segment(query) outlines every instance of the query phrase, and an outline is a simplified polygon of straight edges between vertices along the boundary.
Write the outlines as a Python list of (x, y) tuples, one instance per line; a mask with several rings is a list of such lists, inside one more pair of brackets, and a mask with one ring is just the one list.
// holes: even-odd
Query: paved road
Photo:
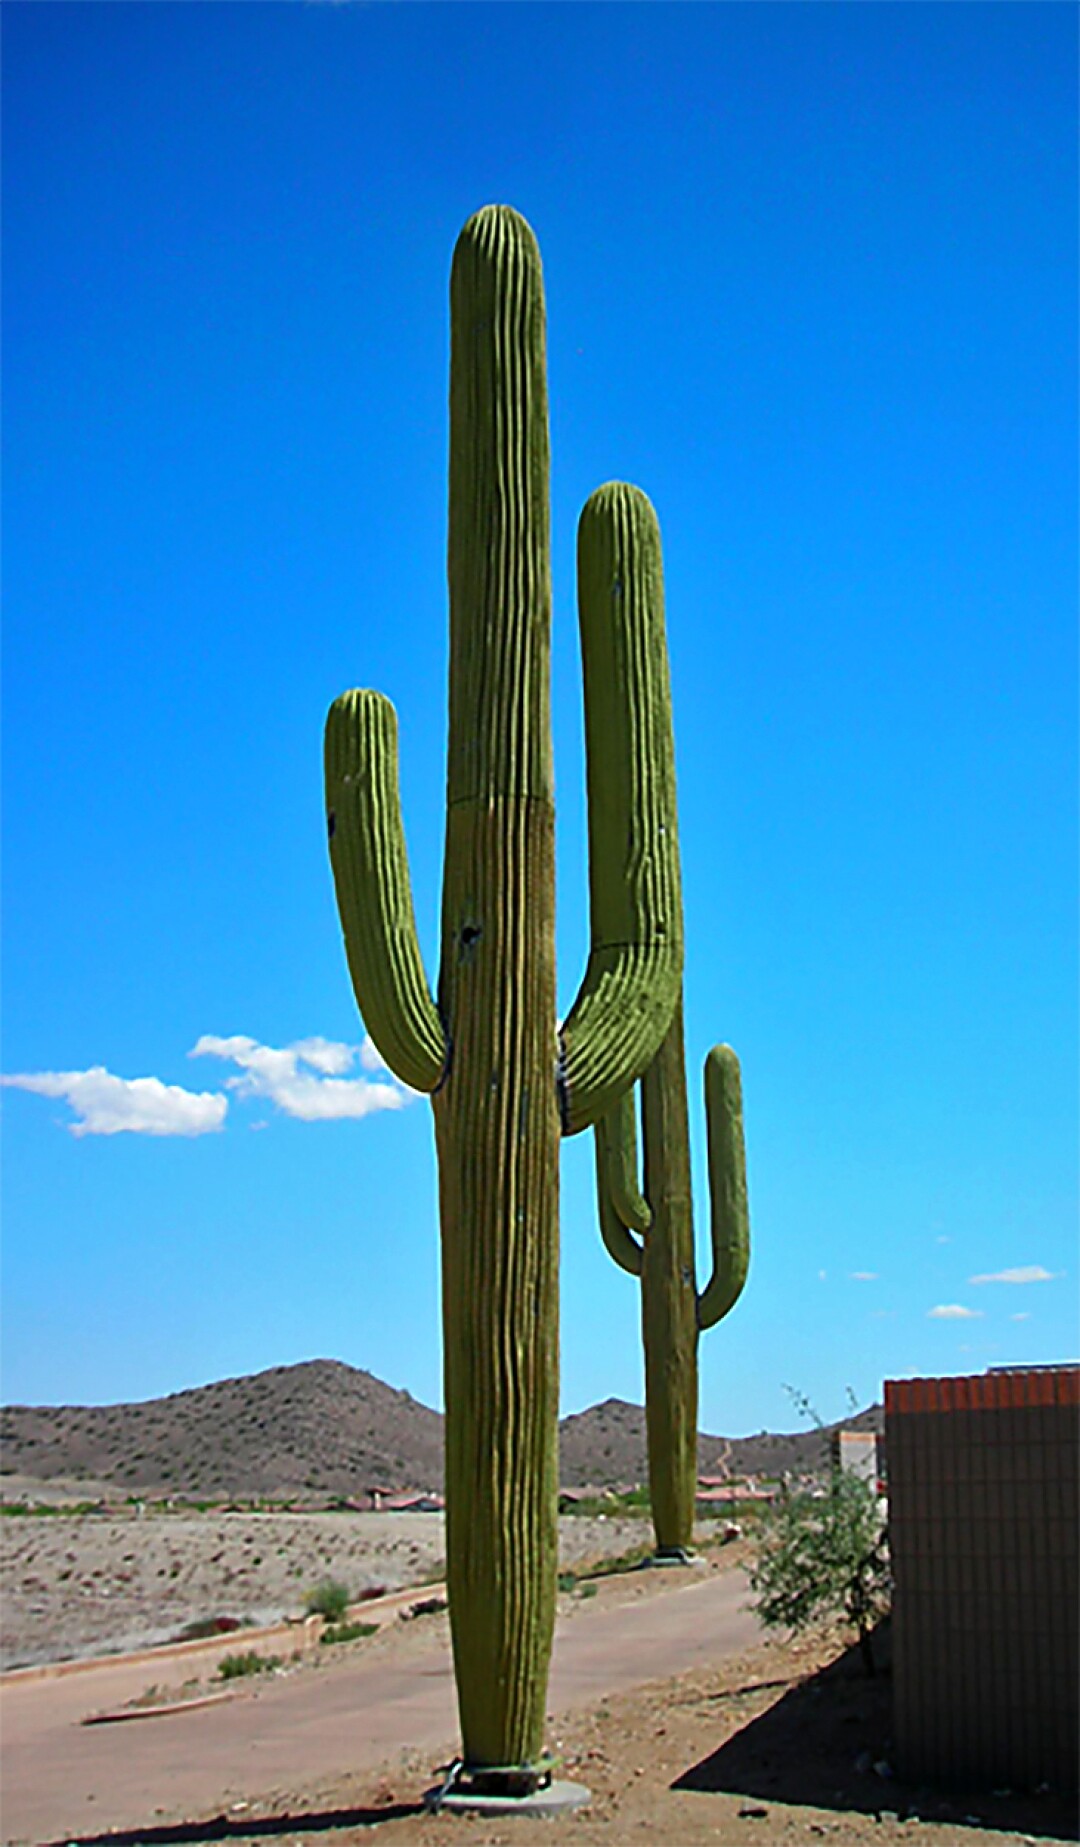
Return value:
[[(79, 1724), (85, 1714), (123, 1703), (146, 1688), (147, 1669), (116, 1662), (63, 1678), (0, 1687), (0, 1774), (4, 1798), (0, 1822), (5, 1842), (73, 1841), (109, 1827), (137, 1828), (259, 1797), (319, 1778), (373, 1766), (407, 1745), (452, 1753), (457, 1721), (449, 1653), (440, 1645), (399, 1666), (362, 1659), (336, 1664), (332, 1672), (271, 1682), (248, 1697), (158, 1719), (88, 1727)], [(549, 1703), (552, 1713), (590, 1703), (609, 1693), (714, 1661), (744, 1648), (760, 1637), (742, 1572), (725, 1570), (636, 1603), (603, 1609), (580, 1605), (557, 1632)]]

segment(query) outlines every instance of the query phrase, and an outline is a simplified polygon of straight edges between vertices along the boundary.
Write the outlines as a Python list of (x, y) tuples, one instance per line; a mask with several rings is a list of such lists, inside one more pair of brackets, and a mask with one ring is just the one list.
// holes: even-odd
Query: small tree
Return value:
[[(856, 1631), (865, 1672), (871, 1677), (876, 1673), (871, 1631), (891, 1606), (891, 1579), (886, 1526), (873, 1485), (833, 1462), (826, 1492), (822, 1498), (808, 1491), (782, 1494), (761, 1520), (755, 1539), (750, 1581), (758, 1596), (757, 1613), (764, 1625), (800, 1631), (825, 1618), (837, 1616)], [(805, 1401), (791, 1394), (821, 1429), (821, 1422)]]

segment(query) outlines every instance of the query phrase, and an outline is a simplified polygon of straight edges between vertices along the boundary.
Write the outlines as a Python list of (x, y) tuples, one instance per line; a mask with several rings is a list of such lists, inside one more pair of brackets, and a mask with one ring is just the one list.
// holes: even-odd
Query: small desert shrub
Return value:
[(874, 1675), (873, 1631), (890, 1610), (892, 1588), (887, 1531), (874, 1487), (835, 1465), (824, 1498), (798, 1492), (783, 1496), (758, 1523), (749, 1580), (758, 1597), (756, 1613), (763, 1624), (801, 1632), (822, 1619), (841, 1618), (856, 1632), (866, 1674)]
[(306, 1593), (305, 1608), (308, 1614), (321, 1616), (329, 1623), (340, 1623), (344, 1617), (350, 1601), (348, 1588), (338, 1580), (328, 1580)]
[(186, 1624), (175, 1639), (179, 1641), (198, 1640), (232, 1633), (250, 1624), (250, 1619), (244, 1619), (227, 1615), (221, 1615), (192, 1621)]
[(320, 1643), (325, 1644), (346, 1643), (369, 1636), (377, 1632), (378, 1624), (358, 1622), (345, 1622), (336, 1624), (329, 1624), (320, 1634)]
[(280, 1665), (280, 1657), (259, 1655), (255, 1650), (246, 1653), (226, 1655), (218, 1664), (218, 1673), (221, 1678), (228, 1680), (272, 1671)]

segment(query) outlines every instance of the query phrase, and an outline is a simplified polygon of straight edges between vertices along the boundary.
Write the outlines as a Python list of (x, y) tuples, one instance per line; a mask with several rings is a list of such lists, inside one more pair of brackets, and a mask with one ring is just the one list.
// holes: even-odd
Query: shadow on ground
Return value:
[(187, 1847), (202, 1843), (237, 1839), (259, 1841), (285, 1835), (328, 1833), (338, 1830), (367, 1827), (426, 1813), (422, 1804), (388, 1803), (373, 1807), (355, 1807), (335, 1810), (266, 1815), (216, 1816), (206, 1820), (165, 1824), (128, 1830), (112, 1830), (98, 1835), (67, 1835), (45, 1847)]
[(677, 1790), (745, 1796), (747, 1819), (770, 1802), (902, 1818), (913, 1817), (1070, 1841), (1076, 1840), (1076, 1804), (1058, 1792), (1030, 1794), (964, 1790), (930, 1790), (900, 1782), (891, 1770), (891, 1680), (887, 1623), (874, 1638), (879, 1671), (872, 1680), (865, 1675), (857, 1647), (848, 1649), (822, 1670), (793, 1685), (763, 1711), (753, 1711), (780, 1683), (761, 1683), (708, 1697), (716, 1707), (718, 1728), (730, 1733), (719, 1747), (678, 1778), (672, 1786)]

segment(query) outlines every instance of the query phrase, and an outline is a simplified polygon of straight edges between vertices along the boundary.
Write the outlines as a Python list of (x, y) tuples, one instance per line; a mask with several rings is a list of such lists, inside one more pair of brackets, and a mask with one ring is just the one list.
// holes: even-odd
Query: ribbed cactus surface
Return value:
[[(667, 662), (654, 602), (624, 596), (615, 562), (582, 637), (589, 725), (589, 797), (619, 834), (611, 845), (591, 826), (591, 852), (607, 856), (591, 883), (591, 950), (584, 981), (560, 1037), (555, 1022), (554, 814), (549, 696), (550, 599), (545, 313), (539, 253), (528, 225), (508, 207), (487, 207), (468, 222), (457, 243), (451, 275), (450, 497), (448, 564), (450, 607), (449, 731), (441, 954), (436, 1006), (428, 991), (418, 947), (398, 800), (394, 717), (388, 702), (370, 692), (345, 693), (328, 714), (325, 761), (330, 850), (350, 970), (364, 1020), (388, 1065), (409, 1083), (432, 1094), (439, 1168), (446, 1439), (447, 1565), (453, 1647), (466, 1766), (490, 1778), (535, 1765), (541, 1754), (556, 1589), (558, 1336), (558, 1154), (560, 1134), (597, 1123), (652, 1062), (678, 1000), (683, 954), (669, 726), (657, 728), (655, 685)], [(636, 518), (634, 490), (606, 489), (624, 524)]]

